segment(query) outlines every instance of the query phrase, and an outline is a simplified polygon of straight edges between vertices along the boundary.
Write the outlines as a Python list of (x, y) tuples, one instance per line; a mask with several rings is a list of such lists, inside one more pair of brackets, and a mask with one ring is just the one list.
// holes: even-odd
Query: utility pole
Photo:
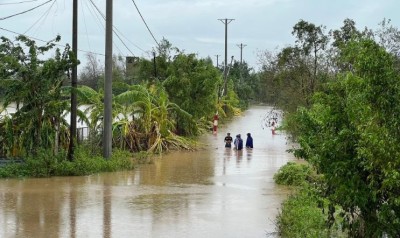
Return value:
[[(71, 84), (72, 89), (71, 92), (71, 102), (70, 125), (70, 139), (68, 155), (68, 160), (71, 161), (74, 159), (74, 154), (75, 146), (74, 144), (76, 139), (77, 123), (77, 97), (76, 93), (77, 83), (77, 65), (72, 67)], [(78, 58), (77, 51), (77, 43), (78, 21), (78, 0), (73, 0), (73, 12), (72, 35), (72, 50), (73, 54), (76, 59)]]
[(226, 25), (225, 26), (225, 53), (224, 70), (224, 95), (228, 94), (227, 93), (227, 61), (228, 63), (227, 54), (228, 56), (227, 47), (227, 40), (228, 24), (234, 20), (236, 19), (230, 19), (224, 18), (226, 19), (217, 19)]
[(239, 46), (239, 44), (237, 45), (240, 49), (240, 63), (242, 66), (242, 52), (244, 47), (248, 45), (246, 45), (241, 43)]
[(104, 97), (104, 106), (103, 139), (103, 154), (104, 158), (109, 159), (112, 154), (112, 62), (112, 48), (113, 26), (113, 0), (106, 0), (106, 25), (105, 48), (105, 74)]
[(154, 72), (155, 82), (157, 79), (157, 73), (156, 58), (156, 53), (157, 52), (153, 51), (153, 64)]
[(216, 62), (216, 66), (218, 69), (219, 63), (219, 56), (221, 55), (215, 55), (217, 60)]

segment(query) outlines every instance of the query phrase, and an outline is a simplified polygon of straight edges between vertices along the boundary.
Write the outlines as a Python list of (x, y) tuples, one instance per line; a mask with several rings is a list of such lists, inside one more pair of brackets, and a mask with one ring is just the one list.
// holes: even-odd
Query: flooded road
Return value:
[[(262, 129), (261, 122), (269, 107), (253, 107), (242, 115), (218, 130), (218, 135), (206, 135), (201, 138), (202, 142), (208, 145), (206, 149), (194, 152), (173, 152), (158, 159), (152, 164), (143, 166), (133, 171), (109, 173), (80, 177), (59, 177), (39, 179), (20, 179), (0, 180), (0, 237), (103, 237), (107, 238), (142, 237), (205, 237), (209, 238), (218, 237), (266, 237), (275, 231), (274, 221), (281, 203), (287, 194), (285, 188), (275, 185), (272, 178), (275, 172), (289, 160), (294, 160), (291, 154), (285, 152), (289, 148), (284, 135), (272, 135), (270, 128)], [(250, 132), (254, 140), (254, 149), (239, 152), (224, 148), (223, 140), (228, 131), (232, 135), (241, 134), (245, 142), (246, 133)]]

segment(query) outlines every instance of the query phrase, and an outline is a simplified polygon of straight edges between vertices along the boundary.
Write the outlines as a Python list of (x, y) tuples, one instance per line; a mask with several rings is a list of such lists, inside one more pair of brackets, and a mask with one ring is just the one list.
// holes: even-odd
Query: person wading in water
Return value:
[(237, 137), (236, 138), (234, 142), (235, 148), (237, 150), (242, 150), (243, 148), (243, 140), (241, 139), (241, 135), (239, 134), (235, 136)]
[(230, 133), (227, 133), (227, 135), (224, 140), (225, 144), (226, 149), (227, 148), (231, 148), (231, 144), (233, 140), (233, 139), (230, 135)]
[(246, 146), (246, 148), (253, 148), (253, 138), (252, 138), (250, 133), (247, 133)]

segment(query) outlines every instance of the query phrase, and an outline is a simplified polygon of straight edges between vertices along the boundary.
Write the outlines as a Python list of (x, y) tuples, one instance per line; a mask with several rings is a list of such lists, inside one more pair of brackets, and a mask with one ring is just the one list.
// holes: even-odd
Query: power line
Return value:
[[(27, 37), (31, 39), (46, 43), (49, 43), (49, 41), (44, 40), (31, 36), (25, 34), (32, 29), (39, 21), (45, 17), (47, 17), (50, 11), (54, 5), (56, 1), (52, 0), (49, 0), (35, 7), (25, 11), (9, 16), (1, 18), (0, 19), (0, 20), (4, 20), (10, 18), (14, 16), (20, 15), (33, 10), (51, 2), (53, 2), (46, 12), (25, 31), (25, 33), (20, 33), (0, 27), (0, 31), (1, 30), (17, 35), (22, 35)], [(120, 36), (121, 35), (133, 45), (137, 48), (143, 52), (147, 52), (145, 50), (136, 45), (132, 42), (125, 36), (118, 29), (117, 27), (113, 26), (113, 31), (121, 42), (129, 52), (133, 55), (135, 55), (128, 47)], [(104, 14), (103, 14), (92, 0), (89, 0), (101, 17), (105, 20), (105, 18)], [(100, 53), (92, 52), (92, 51), (77, 49), (81, 52), (104, 56), (104, 54)], [(35, 2), (39, 0), (33, 0), (29, 1), (22, 1), (18, 3), (21, 3)], [(54, 45), (62, 47), (65, 47), (65, 45), (54, 43)], [(115, 46), (121, 54), (122, 55), (124, 55), (117, 45), (115, 45)], [(148, 29), (151, 34), (152, 34), (153, 38), (156, 42), (158, 45), (158, 43), (155, 39), (149, 28)], [(104, 29), (105, 28), (103, 24), (100, 25), (102, 25)], [(96, 13), (94, 15), (97, 17)], [(1, 5), (6, 5), (4, 4), (0, 4)], [(144, 21), (143, 16), (142, 19)], [(145, 21), (146, 27), (147, 25)], [(120, 35), (117, 33), (118, 31)], [(91, 13), (93, 13), (92, 10)]]
[(13, 5), (25, 3), (33, 2), (40, 1), (38, 0), (31, 0), (29, 1), (23, 1), (19, 2), (7, 3), (0, 3), (0, 5)]
[(120, 32), (118, 33), (122, 36), (130, 43), (143, 52), (147, 53), (146, 52), (146, 51), (140, 47), (135, 44), (128, 38), (120, 31), (115, 27), (114, 27), (117, 32)]
[(96, 22), (98, 26), (102, 31), (103, 29), (104, 31), (105, 27), (102, 22), (99, 18), (98, 14), (96, 14), (96, 12), (93, 8), (93, 6), (89, 5), (90, 4), (86, 1), (84, 1), (86, 4), (87, 9), (88, 9), (92, 16), (93, 17), (98, 21)]
[(54, 1), (44, 14), (36, 21), (22, 34), (25, 34), (31, 30), (36, 24), (44, 18), (45, 19), (46, 19), (50, 12), (50, 11), (53, 7), (56, 2), (57, 1)]
[[(14, 31), (10, 30), (0, 27), (0, 31), (1, 30), (17, 35), (21, 35), (34, 40), (46, 43), (48, 43), (51, 41), (47, 41), (34, 37), (19, 33), (18, 33)], [(104, 56), (104, 54), (94, 52), (83, 50), (78, 49), (78, 51), (86, 53), (90, 53), (92, 54)], [(54, 43), (54, 45), (62, 47), (65, 47), (65, 45)]]
[(12, 15), (0, 18), (0, 20), (4, 20), (10, 18), (26, 13), (34, 10), (50, 2), (55, 1), (53, 0), (48, 0), (48, 1), (37, 6), (30, 9), (26, 10), (22, 12), (17, 13)]
[(158, 42), (154, 36), (152, 32), (148, 26), (146, 22), (139, 9), (134, 0), (132, 0), (132, 1), (135, 6), (135, 7), (139, 14), (146, 27), (151, 35), (153, 39), (160, 48), (160, 46)]
[[(98, 8), (94, 3), (92, 0), (88, 0), (90, 1), (92, 5), (91, 5), (95, 10), (92, 11), (92, 9), (88, 7), (93, 16), (95, 17), (101, 26), (103, 30), (105, 30), (105, 26), (102, 22), (98, 15), (100, 15), (103, 20), (105, 21), (105, 17), (104, 15)], [(117, 49), (121, 56), (122, 55), (124, 54), (122, 52), (117, 45), (113, 42), (114, 47)], [(97, 10), (97, 15), (96, 13)], [(105, 56), (104, 54), (103, 56)]]
[(86, 33), (86, 38), (89, 48), (90, 49), (91, 49), (91, 45), (90, 44), (88, 31), (86, 22), (85, 11), (83, 11), (83, 5), (82, 1), (80, 2), (81, 4), (82, 11), (81, 11), (83, 15), (83, 19)]
[[(122, 36), (131, 44), (138, 49), (145, 53), (147, 52), (136, 44), (134, 43), (120, 31), (117, 27), (113, 26), (115, 31), (116, 31)], [(98, 15), (94, 13), (93, 13), (92, 9), (89, 8), (90, 11), (93, 17), (94, 16), (99, 22), (103, 29), (105, 29), (104, 23), (103, 25), (100, 19), (99, 21)], [(91, 2), (94, 7), (101, 17), (105, 20), (105, 16), (104, 15), (93, 2)], [(92, 0), (88, 0), (90, 1)]]
[[(113, 24), (113, 31), (114, 33), (121, 42), (129, 52), (133, 55), (135, 55), (129, 48), (119, 35), (115, 29), (117, 29)], [(103, 18), (105, 21), (106, 19), (106, 17), (104, 15), (95, 4), (92, 0), (89, 1), (92, 3), (92, 4)], [(145, 51), (143, 50), (142, 49), (138, 47), (140, 50)]]

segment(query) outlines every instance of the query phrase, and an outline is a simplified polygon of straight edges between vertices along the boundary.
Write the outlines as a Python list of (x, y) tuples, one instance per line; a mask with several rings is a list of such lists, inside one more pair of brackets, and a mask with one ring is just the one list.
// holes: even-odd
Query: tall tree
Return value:
[[(184, 110), (191, 114), (196, 121), (204, 117), (210, 117), (214, 115), (217, 110), (218, 89), (218, 85), (221, 84), (221, 77), (220, 73), (213, 65), (211, 60), (199, 59), (198, 60), (194, 54), (187, 55), (182, 53), (175, 57), (168, 69), (168, 78), (163, 83), (171, 101), (179, 105)], [(178, 124), (181, 133), (197, 134), (199, 133), (188, 128), (196, 128), (191, 126), (189, 122), (183, 122)]]
[[(101, 63), (94, 54), (90, 53), (89, 52), (86, 56), (86, 65), (84, 65), (82, 70), (80, 72), (79, 81), (80, 85), (85, 85), (97, 90), (99, 89), (100, 78), (104, 77), (104, 69), (101, 65)], [(100, 84), (100, 89), (102, 86), (102, 84)]]
[(255, 75), (252, 68), (250, 68), (246, 62), (235, 61), (232, 66), (229, 72), (229, 80), (232, 80), (234, 85), (234, 90), (240, 100), (241, 106), (243, 109), (247, 108), (251, 100), (255, 100), (255, 91), (257, 90), (258, 86)]
[(323, 187), (324, 195), (331, 203), (330, 213), (334, 213), (336, 205), (340, 205), (340, 214), (343, 218), (343, 227), (348, 230), (351, 237), (380, 237), (384, 236), (395, 237), (400, 236), (400, 186), (399, 182), (400, 176), (400, 131), (399, 127), (400, 109), (400, 78), (394, 66), (394, 57), (373, 41), (369, 39), (353, 39), (343, 48), (344, 60), (351, 62), (352, 70), (346, 74), (338, 77), (337, 81), (329, 84), (324, 91), (315, 95), (314, 103), (310, 109), (303, 109), (298, 112), (296, 123), (300, 132), (299, 141), (301, 148), (296, 151), (296, 155), (309, 161), (324, 177), (326, 183)]
[(297, 37), (296, 42), (299, 49), (301, 49), (305, 56), (311, 56), (313, 61), (312, 72), (309, 79), (308, 89), (311, 94), (315, 92), (317, 81), (318, 60), (320, 54), (325, 48), (328, 42), (328, 36), (324, 34), (325, 26), (317, 26), (312, 23), (309, 23), (301, 19), (293, 28), (292, 34)]

